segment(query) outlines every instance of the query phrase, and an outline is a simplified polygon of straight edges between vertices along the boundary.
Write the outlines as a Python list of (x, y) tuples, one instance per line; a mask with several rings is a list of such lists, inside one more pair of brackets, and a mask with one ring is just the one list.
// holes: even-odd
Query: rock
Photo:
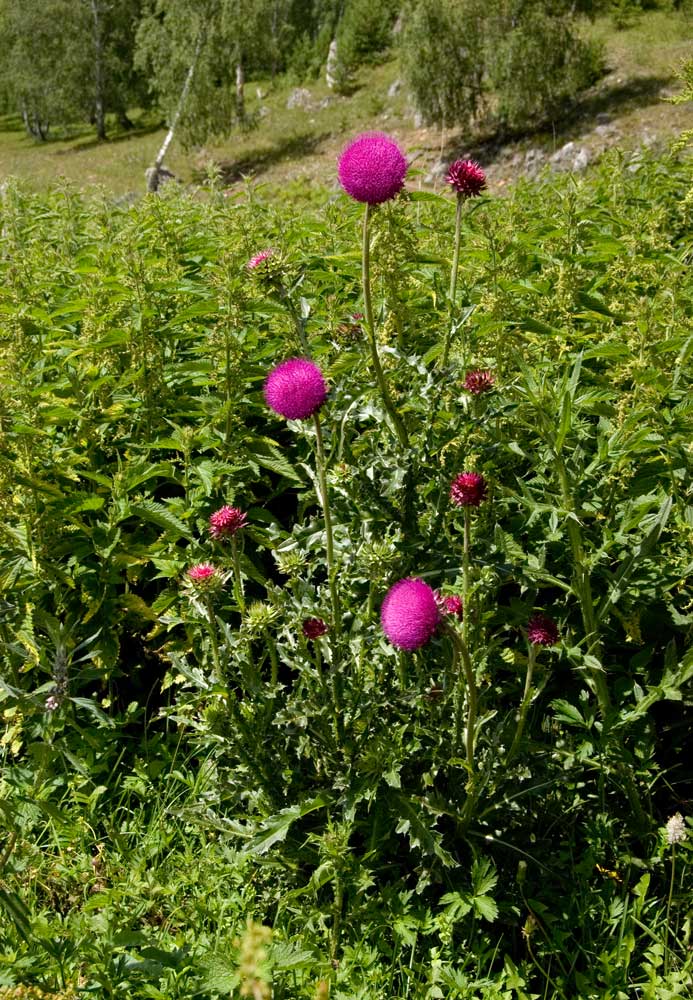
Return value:
[(510, 167), (519, 167), (523, 161), (523, 154), (520, 152), (516, 152), (512, 157), (510, 161)]
[(311, 110), (313, 103), (311, 92), (308, 89), (299, 87), (294, 89), (287, 100), (286, 109), (291, 110), (298, 108), (304, 110)]
[(608, 113), (604, 112), (600, 112), (595, 116), (595, 120), (601, 125), (609, 123), (611, 121), (611, 117)]
[(259, 118), (263, 118), (267, 116), (270, 112), (268, 106), (262, 105), (258, 110), (257, 114)]
[(427, 183), (433, 183), (444, 179), (447, 174), (449, 165), (448, 163), (441, 160), (438, 160), (432, 165), (429, 173), (426, 179)]
[(575, 146), (574, 141), (570, 141), (553, 153), (550, 159), (552, 163), (560, 163), (573, 157)]
[(583, 171), (589, 165), (590, 159), (590, 154), (586, 148), (582, 147), (575, 156), (572, 163), (572, 170), (575, 172)]
[(388, 89), (387, 94), (389, 98), (395, 97), (401, 89), (402, 86), (402, 82), (399, 78), (394, 80)]
[(543, 161), (544, 156), (543, 152), (537, 148), (531, 148), (525, 153), (524, 160), (525, 164), (532, 164)]

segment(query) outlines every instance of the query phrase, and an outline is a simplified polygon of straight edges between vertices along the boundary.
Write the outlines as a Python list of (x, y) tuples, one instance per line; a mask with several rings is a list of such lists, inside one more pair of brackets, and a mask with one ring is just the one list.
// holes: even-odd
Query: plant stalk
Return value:
[(534, 644), (530, 643), (524, 689), (523, 695), (518, 715), (516, 729), (512, 744), (505, 760), (506, 767), (514, 757), (519, 747), (532, 697), (532, 687), (533, 673), (536, 662), (537, 652), (537, 648)]
[(242, 615), (245, 613), (245, 601), (241, 574), (240, 559), (236, 537), (232, 536), (231, 541), (234, 581), (235, 600)]
[(452, 265), (449, 291), (450, 309), (451, 313), (449, 326), (446, 332), (442, 357), (440, 367), (444, 370), (448, 362), (452, 336), (453, 322), (455, 311), (455, 302), (459, 264), (461, 236), (461, 226), (463, 202), (463, 196), (458, 193), (457, 197), (453, 261)]
[(334, 636), (338, 636), (341, 631), (341, 612), (338, 591), (336, 583), (336, 571), (334, 555), (333, 532), (326, 476), (326, 463), (320, 419), (317, 412), (313, 416), (316, 435), (317, 468), (324, 519), (326, 538), (326, 552), (328, 575), (328, 581), (332, 607)]
[(408, 435), (404, 424), (392, 401), (381, 365), (376, 342), (372, 303), (370, 276), (370, 232), (369, 228), (370, 214), (370, 205), (366, 204), (363, 223), (362, 258), (362, 275), (364, 306), (364, 312), (373, 366), (382, 401), (402, 447), (408, 449), (409, 445)]

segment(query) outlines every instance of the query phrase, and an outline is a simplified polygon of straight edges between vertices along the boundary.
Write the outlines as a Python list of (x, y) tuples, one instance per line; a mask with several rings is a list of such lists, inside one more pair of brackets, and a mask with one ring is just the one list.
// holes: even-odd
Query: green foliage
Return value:
[(397, 0), (352, 0), (347, 5), (338, 27), (337, 36), (340, 60), (348, 70), (353, 70), (365, 62), (374, 60), (390, 47), (392, 40), (392, 30), (399, 6)]
[(581, 40), (573, 10), (566, 4), (549, 4), (538, 0), (518, 6), (502, 0), (489, 4), (473, 0), (435, 0), (431, 2), (412, 3), (408, 9), (402, 40), (403, 68), (419, 110), (429, 122), (447, 125), (470, 125), (483, 109), (503, 127), (518, 129), (550, 118), (597, 78), (601, 71), (602, 57), (597, 47)]
[[(360, 308), (359, 208), (340, 197), (311, 217), (264, 203), (166, 192), (125, 209), (85, 201), (64, 190), (39, 198), (12, 187), (3, 194), (0, 300), (0, 710), (2, 714), (0, 983), (139, 998), (216, 998), (246, 985), (293, 1000), (322, 996), (498, 998), (687, 995), (691, 840), (668, 844), (662, 824), (690, 798), (691, 606), (691, 288), (687, 273), (686, 163), (642, 159), (631, 172), (615, 157), (589, 180), (555, 179), (518, 187), (502, 200), (478, 199), (463, 214), (458, 299), (447, 297), (455, 210), (450, 198), (417, 192), (379, 209), (372, 219), (372, 283), (380, 357), (411, 446), (405, 450), (393, 433), (376, 387)], [(272, 365), (306, 348), (329, 378), (330, 398), (321, 412), (341, 616), (334, 618), (314, 424), (282, 421), (266, 408), (261, 384)], [(465, 616), (412, 655), (396, 651), (381, 633), (378, 611), (392, 581), (419, 575), (446, 596), (466, 591)], [(465, 545), (465, 513), (449, 503), (450, 482), (463, 469), (486, 475), (490, 499), (473, 512)], [(208, 516), (226, 502), (248, 513), (233, 544), (211, 541)], [(562, 641), (551, 649), (529, 648), (525, 627), (536, 609), (556, 619)], [(223, 587), (196, 592), (185, 570), (203, 560), (219, 566)], [(465, 372), (491, 369), (495, 387), (478, 397), (463, 390)], [(470, 767), (465, 729), (472, 687), (479, 691)], [(247, 259), (264, 247), (274, 247), (271, 269), (247, 271)], [(467, 640), (472, 683), (461, 669), (452, 627)], [(316, 616), (328, 622), (328, 634), (310, 640), (301, 625)], [(452, 328), (450, 362), (442, 369), (443, 341)], [(526, 723), (516, 742), (525, 689)]]

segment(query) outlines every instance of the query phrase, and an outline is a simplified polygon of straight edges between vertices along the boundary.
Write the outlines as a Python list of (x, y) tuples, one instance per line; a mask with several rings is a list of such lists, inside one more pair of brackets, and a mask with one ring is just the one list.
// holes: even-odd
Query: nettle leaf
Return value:
[(551, 702), (551, 706), (555, 713), (556, 719), (569, 725), (584, 727), (587, 723), (578, 709), (564, 699), (557, 699)]
[(190, 528), (161, 504), (151, 500), (144, 500), (138, 503), (129, 505), (128, 517), (138, 517), (142, 520), (153, 523), (167, 531), (175, 537), (184, 537), (191, 540), (192, 536)]

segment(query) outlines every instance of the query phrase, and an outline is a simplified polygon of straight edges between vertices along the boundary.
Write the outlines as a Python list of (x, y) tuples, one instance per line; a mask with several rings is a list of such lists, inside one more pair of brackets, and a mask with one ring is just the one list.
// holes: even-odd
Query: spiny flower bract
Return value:
[(432, 637), (441, 619), (435, 591), (419, 578), (402, 579), (394, 584), (386, 595), (381, 608), (381, 623), (384, 633), (393, 645), (407, 651), (413, 651), (425, 645)]
[(345, 191), (357, 201), (373, 205), (380, 204), (395, 197), (402, 190), (407, 169), (406, 159), (402, 151), (394, 140), (382, 133), (367, 133), (359, 136), (346, 147), (339, 160), (338, 173), (340, 183)]
[(267, 405), (278, 414), (288, 419), (306, 419), (318, 411), (325, 401), (328, 389), (320, 368), (310, 360), (302, 358), (292, 358), (280, 364), (271, 371), (264, 384), (264, 395)]

